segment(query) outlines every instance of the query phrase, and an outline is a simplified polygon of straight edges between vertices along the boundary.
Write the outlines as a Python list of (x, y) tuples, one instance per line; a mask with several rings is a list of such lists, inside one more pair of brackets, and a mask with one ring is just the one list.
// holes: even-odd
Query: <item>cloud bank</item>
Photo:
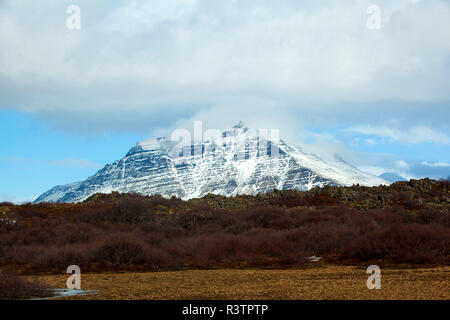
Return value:
[[(141, 1), (76, 1), (81, 10), (81, 30), (66, 29), (67, 7), (74, 1), (23, 1), (5, 0), (0, 2), (0, 84), (1, 106), (32, 113), (61, 128), (81, 132), (108, 130), (147, 130), (166, 126), (182, 119), (199, 118), (216, 122), (218, 117), (231, 126), (230, 111), (237, 110), (251, 122), (253, 118), (270, 119), (275, 112), (279, 125), (291, 121), (293, 116), (306, 125), (333, 120), (345, 124), (350, 113), (357, 123), (369, 124), (378, 118), (377, 112), (388, 114), (393, 109), (386, 105), (374, 110), (374, 103), (381, 101), (403, 101), (396, 111), (404, 123), (427, 121), (442, 130), (448, 130), (448, 121), (442, 118), (442, 109), (448, 115), (450, 96), (450, 2), (442, 0), (419, 0), (377, 1), (381, 11), (381, 30), (369, 30), (366, 25), (368, 1), (271, 1), (267, 0), (249, 1), (169, 0)], [(423, 101), (427, 103), (426, 117), (420, 116)], [(441, 136), (437, 138), (448, 142), (448, 137)]]
[[(450, 17), (450, 2), (445, 0), (378, 0), (377, 4), (381, 10), (381, 30), (367, 29), (367, 8), (374, 3), (368, 0), (332, 1), (319, 0), (245, 1), (178, 0), (128, 1), (91, 0), (31, 1), (0, 0), (0, 109), (11, 109), (32, 114), (54, 128), (79, 135), (96, 135), (107, 132), (135, 132), (141, 135), (158, 136), (169, 135), (176, 128), (192, 126), (193, 120), (203, 120), (205, 128), (228, 128), (242, 119), (253, 128), (279, 128), (282, 137), (291, 142), (308, 145), (311, 150), (342, 153), (352, 163), (373, 172), (391, 170), (413, 178), (422, 174), (445, 176), (448, 171), (448, 153), (437, 154), (450, 144)], [(388, 154), (375, 156), (355, 153), (341, 143), (340, 138), (329, 130), (352, 136), (352, 145), (373, 148), (389, 145), (421, 146), (425, 144), (435, 146), (433, 157), (416, 161)], [(81, 30), (70, 30), (66, 27), (67, 7), (75, 3), (81, 8)], [(74, 157), (55, 161), (51, 165), (70, 167), (94, 168), (97, 164)]]

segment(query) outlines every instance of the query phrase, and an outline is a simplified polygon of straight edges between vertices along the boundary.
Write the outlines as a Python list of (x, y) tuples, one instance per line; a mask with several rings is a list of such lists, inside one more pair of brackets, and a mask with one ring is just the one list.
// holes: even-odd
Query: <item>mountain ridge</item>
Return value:
[(182, 199), (199, 198), (209, 193), (228, 196), (263, 193), (277, 189), (281, 190), (294, 189), (303, 191), (325, 186), (349, 186), (355, 184), (370, 186), (384, 184), (389, 185), (388, 181), (363, 172), (347, 163), (340, 157), (328, 162), (316, 155), (305, 153), (299, 146), (289, 145), (280, 139), (275, 139), (255, 130), (249, 129), (241, 122), (231, 129), (223, 130), (220, 135), (210, 137), (196, 143), (188, 142), (183, 143), (168, 137), (142, 140), (129, 150), (125, 157), (107, 165), (92, 176), (83, 181), (55, 187), (42, 194), (33, 202), (79, 202), (96, 193), (127, 192), (135, 192), (145, 195), (159, 194), (168, 198), (175, 196)]

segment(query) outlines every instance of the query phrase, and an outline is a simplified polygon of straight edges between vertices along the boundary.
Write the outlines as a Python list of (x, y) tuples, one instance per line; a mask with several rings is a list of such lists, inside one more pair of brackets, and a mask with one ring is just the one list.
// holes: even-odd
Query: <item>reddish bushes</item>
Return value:
[(442, 211), (435, 209), (430, 208), (426, 208), (419, 211), (415, 217), (415, 221), (417, 221), (417, 223), (426, 224), (439, 224), (446, 227), (450, 227), (450, 211)]
[(250, 212), (247, 216), (247, 221), (251, 222), (252, 225), (256, 227), (269, 228), (277, 229), (288, 228), (291, 226), (289, 219), (285, 212), (282, 208), (276, 207), (264, 207), (258, 208)]
[(4, 270), (0, 270), (0, 300), (23, 299), (34, 297), (42, 297), (51, 295), (51, 290), (37, 283), (28, 282), (13, 272)]
[(450, 254), (450, 235), (449, 230), (438, 225), (424, 225), (412, 224), (410, 225), (398, 225), (384, 228), (381, 230), (376, 230), (368, 234), (362, 238), (353, 240), (349, 246), (344, 248), (343, 254), (365, 261), (379, 259), (386, 259), (395, 263), (415, 263), (444, 262)]
[[(421, 208), (412, 212), (400, 207), (362, 211), (343, 205), (314, 208), (288, 208), (299, 203), (320, 201), (326, 203), (329, 196), (307, 199), (297, 192), (292, 192), (282, 196), (285, 206), (264, 206), (249, 210), (229, 210), (213, 208), (204, 205), (191, 207), (175, 206), (181, 202), (177, 199), (165, 200), (159, 197), (151, 198), (115, 195), (113, 200), (107, 198), (78, 204), (13, 206), (8, 214), (18, 221), (13, 224), (4, 222), (0, 224), (0, 265), (18, 265), (32, 271), (64, 272), (69, 265), (78, 265), (86, 271), (127, 269), (152, 270), (177, 269), (187, 267), (245, 266), (270, 267), (286, 267), (303, 264), (306, 256), (317, 255), (345, 261), (358, 261), (381, 260), (391, 263), (448, 263), (450, 255), (450, 212), (436, 208)], [(169, 214), (168, 206), (176, 212)]]
[(119, 234), (114, 237), (111, 237), (105, 240), (103, 244), (97, 247), (94, 252), (95, 259), (108, 266), (115, 266), (115, 267), (123, 265), (140, 264), (145, 262), (144, 245), (140, 241), (129, 236)]
[(254, 267), (289, 267), (295, 265), (302, 264), (306, 261), (304, 252), (298, 250), (295, 241), (289, 240), (287, 232), (277, 232), (265, 234), (263, 230), (255, 230), (254, 234), (242, 235), (233, 235), (221, 233), (213, 235), (204, 235), (191, 240), (190, 247), (194, 264), (200, 267), (211, 267), (219, 265), (224, 266), (242, 266), (242, 265)]

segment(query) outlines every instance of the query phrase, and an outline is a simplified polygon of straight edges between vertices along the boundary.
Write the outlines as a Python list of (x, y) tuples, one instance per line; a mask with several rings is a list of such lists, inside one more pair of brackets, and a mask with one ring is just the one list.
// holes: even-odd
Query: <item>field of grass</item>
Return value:
[[(365, 284), (368, 276), (363, 268), (347, 266), (329, 266), (320, 268), (279, 270), (245, 270), (233, 269), (211, 270), (192, 270), (165, 272), (135, 273), (118, 273), (82, 274), (82, 290), (99, 290), (99, 292), (91, 295), (63, 298), (67, 299), (105, 299), (109, 300), (122, 299), (168, 300), (179, 299), (290, 299), (296, 300), (323, 299), (351, 300), (356, 299), (450, 299), (450, 267), (407, 269), (392, 269), (382, 270), (381, 279), (381, 290), (369, 290)], [(36, 280), (56, 288), (65, 288), (67, 275), (46, 275), (44, 276), (29, 276), (29, 279)]]

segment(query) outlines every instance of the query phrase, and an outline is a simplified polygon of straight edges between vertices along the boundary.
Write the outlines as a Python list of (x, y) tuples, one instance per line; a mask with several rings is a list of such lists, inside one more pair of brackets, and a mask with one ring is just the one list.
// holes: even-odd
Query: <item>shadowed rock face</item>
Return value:
[(168, 138), (160, 138), (141, 142), (131, 149), (124, 158), (106, 166), (85, 181), (56, 187), (41, 195), (35, 202), (76, 202), (84, 200), (96, 193), (125, 192), (135, 192), (145, 195), (159, 194), (165, 197), (175, 196), (184, 199), (201, 197), (209, 193), (227, 196), (264, 193), (277, 189), (281, 190), (294, 189), (305, 191), (315, 187), (332, 186), (347, 186), (355, 184), (370, 186), (389, 183), (384, 180), (359, 171), (339, 158), (331, 162), (327, 162), (313, 154), (307, 154), (297, 147), (289, 145), (282, 141), (274, 141), (257, 133), (249, 134), (249, 130), (240, 124), (232, 129), (224, 131), (221, 136), (196, 144), (181, 145)]

